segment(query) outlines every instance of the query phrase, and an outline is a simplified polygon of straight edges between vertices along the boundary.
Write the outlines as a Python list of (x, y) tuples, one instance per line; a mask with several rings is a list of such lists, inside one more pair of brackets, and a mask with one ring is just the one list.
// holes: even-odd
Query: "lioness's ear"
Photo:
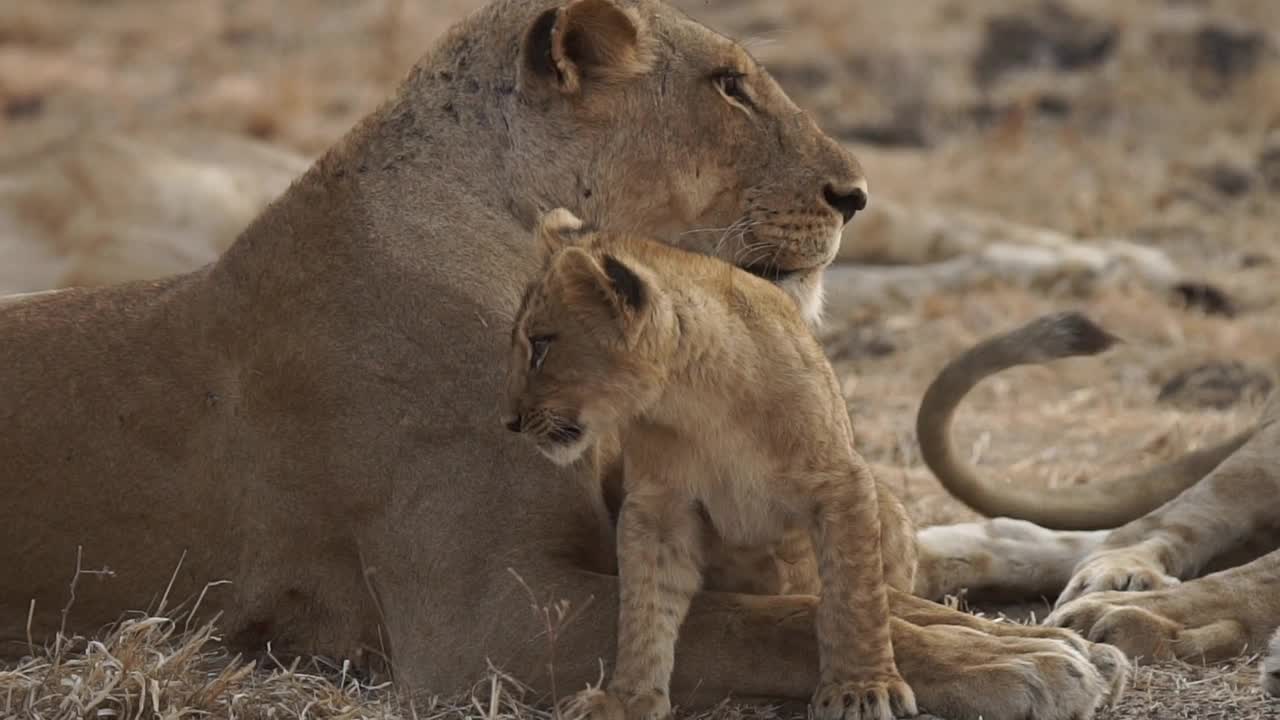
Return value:
[(571, 0), (563, 6), (547, 10), (536, 19), (526, 33), (521, 52), (520, 82), (522, 89), (530, 89), (535, 85), (552, 85), (565, 94), (577, 93), (585, 83), (598, 82), (609, 83), (644, 73), (651, 63), (643, 41), (641, 22), (637, 13), (623, 9), (610, 0)]
[(561, 207), (549, 211), (538, 217), (535, 233), (544, 262), (558, 251), (570, 245), (576, 245), (586, 232), (584, 222), (570, 211)]

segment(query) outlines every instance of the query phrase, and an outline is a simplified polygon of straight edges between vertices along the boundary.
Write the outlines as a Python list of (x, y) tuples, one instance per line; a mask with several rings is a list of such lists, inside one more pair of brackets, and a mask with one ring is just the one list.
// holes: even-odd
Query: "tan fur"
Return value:
[(1280, 629), (1272, 636), (1260, 669), (1260, 678), (1262, 686), (1266, 693), (1274, 697), (1280, 697)]
[[(1106, 334), (1081, 315), (1067, 314), (1043, 317), (1015, 331), (985, 341), (945, 368), (920, 407), (920, 432), (926, 459), (945, 484), (975, 507), (1059, 527), (1120, 526), (1115, 529), (1088, 533), (1054, 532), (1012, 519), (993, 520), (981, 539), (962, 548), (951, 545), (955, 563), (987, 568), (963, 581), (982, 588), (1029, 589), (1048, 595), (1061, 594), (1047, 625), (1075, 629), (1091, 640), (1116, 645), (1131, 657), (1148, 660), (1175, 658), (1205, 663), (1225, 659), (1246, 651), (1263, 651), (1280, 621), (1280, 538), (1275, 521), (1280, 485), (1280, 394), (1272, 395), (1257, 427), (1223, 443), (1129, 478), (1073, 489), (1071, 494), (1037, 491), (1043, 505), (1034, 506), (1019, 488), (979, 480), (975, 472), (957, 461), (946, 440), (946, 427), (956, 404), (978, 379), (1019, 362), (1035, 362), (1104, 348)], [(942, 539), (958, 537), (959, 528), (936, 528), (929, 547), (940, 548)], [(953, 590), (958, 579), (941, 573), (924, 586)], [(1268, 688), (1275, 685), (1270, 659), (1262, 674)]]
[[(538, 261), (528, 236), (538, 213), (561, 205), (602, 229), (634, 230), (774, 276), (817, 317), (822, 267), (834, 256), (844, 218), (823, 195), (854, 198), (867, 184), (855, 160), (816, 127), (738, 45), (654, 0), (498, 0), (451, 29), (407, 75), (398, 93), (328, 151), (255, 219), (214, 263), (198, 271), (153, 281), (36, 296), (0, 305), (0, 533), (0, 639), (25, 647), (29, 608), (33, 641), (45, 642), (62, 624), (79, 547), (82, 571), (110, 568), (112, 574), (79, 577), (66, 628), (85, 631), (152, 602), (173, 580), (169, 603), (206, 592), (200, 608), (219, 612), (228, 643), (250, 651), (318, 652), (366, 663), (385, 653), (403, 691), (455, 692), (471, 687), (492, 662), (540, 691), (583, 687), (614, 652), (619, 589), (605, 557), (601, 508), (581, 489), (583, 470), (555, 469), (497, 426), (508, 325)], [(891, 595), (894, 659), (922, 706), (952, 718), (1088, 718), (1123, 670), (1095, 646), (1075, 645), (1066, 633), (1033, 637)], [(670, 691), (682, 706), (706, 706), (725, 698), (807, 698), (816, 676), (815, 597), (698, 592), (682, 627)], [(573, 609), (550, 649), (545, 614), (530, 611), (531, 596), (540, 605), (565, 602)], [(741, 71), (750, 106), (725, 94), (716, 79), (725, 68)], [(554, 32), (589, 32), (551, 55)]]
[(593, 693), (589, 701), (600, 710), (615, 704), (633, 718), (664, 716), (670, 711), (669, 683), (679, 626), (702, 579), (712, 535), (736, 549), (775, 548), (806, 535), (817, 549), (821, 596), (817, 612), (820, 676), (813, 702), (816, 718), (884, 718), (917, 714), (914, 696), (894, 666), (885, 576), (895, 578), (899, 590), (911, 591), (916, 558), (882, 554), (881, 532), (894, 532), (898, 540), (883, 545), (904, 551), (902, 526), (882, 527), (875, 477), (851, 445), (852, 431), (833, 372), (793, 302), (771, 284), (718, 260), (670, 248), (635, 236), (580, 231), (581, 222), (563, 209), (550, 213), (540, 226), (548, 270), (527, 292), (513, 329), (508, 403), (512, 428), (532, 435), (544, 453), (561, 464), (575, 462), (597, 434), (619, 435), (625, 475), (625, 498), (618, 523), (618, 550), (622, 599), (617, 663), (606, 693)]

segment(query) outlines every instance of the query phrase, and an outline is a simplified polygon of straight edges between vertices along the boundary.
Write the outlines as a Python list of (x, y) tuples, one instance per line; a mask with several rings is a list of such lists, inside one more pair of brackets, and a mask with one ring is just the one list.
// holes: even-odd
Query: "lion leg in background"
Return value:
[(1272, 398), (1261, 425), (1251, 439), (1195, 485), (1156, 510), (1109, 533), (1103, 544), (1081, 562), (1058, 602), (1059, 607), (1086, 594), (1103, 591), (1139, 591), (1167, 587), (1200, 575), (1214, 560), (1261, 545), (1263, 553), (1276, 549), (1274, 500), (1280, 490), (1280, 393)]
[(1073, 629), (1092, 641), (1115, 645), (1132, 658), (1148, 661), (1170, 659), (1208, 663), (1230, 659), (1244, 652), (1262, 651), (1280, 621), (1280, 551), (1275, 551), (1248, 564), (1161, 589), (1141, 592), (1105, 592), (1092, 594), (1073, 601), (1054, 611), (1045, 621), (1049, 625)]
[[(1209, 661), (1263, 648), (1271, 631), (1280, 623), (1280, 550), (1274, 550), (1253, 562), (1185, 582), (1142, 592), (1097, 592), (1062, 604), (1045, 623), (1075, 629), (1093, 640), (1113, 643), (1130, 655), (1151, 658), (1173, 657)], [(1118, 531), (1115, 548), (1104, 548), (1083, 564), (1073, 590), (1104, 582), (1127, 587), (1169, 575), (1192, 577), (1215, 557), (1274, 531), (1274, 501), (1280, 484), (1280, 396), (1273, 396), (1255, 437), (1197, 485), (1150, 516)]]
[[(1047, 639), (994, 636), (952, 624), (920, 627), (896, 617), (891, 622), (896, 661), (906, 681), (915, 689), (921, 710), (956, 720), (1001, 720), (1090, 718), (1114, 685), (1114, 673), (1127, 673), (1127, 666), (1097, 667), (1070, 644)], [(689, 709), (712, 706), (729, 696), (739, 701), (787, 699), (808, 701), (818, 681), (818, 651), (814, 628), (817, 598), (810, 596), (760, 596), (702, 591), (695, 596), (680, 632), (671, 684), (671, 704)], [(562, 699), (601, 679), (602, 666), (614, 655), (619, 597), (617, 578), (565, 568), (557, 572), (523, 572), (529, 586), (551, 601), (568, 599), (570, 620), (556, 630), (553, 656), (542, 625), (531, 612), (528, 597), (513, 582), (509, 589), (496, 577), (490, 597), (503, 601), (485, 614), (503, 624), (480, 633), (490, 644), (501, 641), (509, 647), (487, 649), (494, 662), (543, 693), (552, 689), (547, 667), (554, 666), (556, 688)]]
[(913, 592), (920, 597), (936, 600), (965, 591), (975, 596), (993, 596), (1017, 598), (1056, 597), (1067, 584), (1078, 564), (1103, 543), (1110, 531), (1062, 531), (1046, 529), (1027, 521), (1005, 518), (995, 518), (987, 521), (935, 526), (918, 530), (916, 537), (920, 559)]

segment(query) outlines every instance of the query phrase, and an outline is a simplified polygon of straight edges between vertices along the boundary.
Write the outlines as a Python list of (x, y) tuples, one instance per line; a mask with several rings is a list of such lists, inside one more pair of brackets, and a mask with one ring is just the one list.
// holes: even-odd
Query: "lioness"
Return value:
[[(385, 653), (402, 688), (446, 693), (469, 688), (493, 663), (538, 689), (583, 686), (614, 651), (618, 582), (597, 559), (607, 533), (595, 503), (571, 482), (580, 472), (529, 461), (528, 448), (495, 424), (509, 322), (539, 261), (528, 236), (539, 212), (562, 205), (598, 228), (643, 229), (673, 245), (721, 257), (790, 289), (810, 318), (819, 314), (821, 279), (843, 226), (867, 200), (867, 182), (855, 158), (819, 130), (742, 47), (656, 0), (498, 0), (459, 23), (411, 70), (395, 96), (355, 127), (258, 216), (216, 262), (192, 273), (108, 288), (68, 290), (0, 305), (0, 607), (0, 638), (40, 641), (60, 628), (90, 629), (149, 603), (173, 581), (169, 599), (193, 596), (213, 580), (200, 608), (220, 611), (225, 638), (234, 646), (366, 658)], [(891, 626), (896, 660), (921, 705), (953, 718), (1088, 718), (1122, 670), (1095, 646), (956, 627), (970, 616), (948, 611), (933, 626), (895, 605)], [(677, 650), (672, 697), (684, 706), (707, 705), (726, 697), (806, 698), (817, 675), (813, 597), (711, 592), (695, 595)], [(555, 632), (554, 663), (549, 663), (544, 615), (536, 614), (513, 572), (544, 602), (569, 602), (572, 621)], [(73, 576), (106, 566), (113, 574), (79, 578), (69, 605)]]
[[(513, 325), (505, 426), (532, 438), (541, 452), (559, 465), (571, 465), (594, 447), (596, 437), (617, 435), (626, 479), (617, 532), (621, 593), (617, 662), (607, 692), (589, 691), (583, 702), (601, 717), (661, 718), (670, 713), (669, 684), (678, 629), (701, 582), (710, 536), (740, 547), (775, 546), (794, 533), (814, 538), (822, 589), (816, 612), (820, 678), (812, 703), (820, 720), (898, 717), (917, 713), (914, 695), (898, 673), (891, 644), (886, 576), (902, 591), (912, 591), (915, 557), (903, 557), (914, 544), (904, 509), (878, 483), (852, 445), (852, 430), (835, 375), (792, 300), (775, 286), (719, 260), (662, 245), (634, 235), (592, 232), (567, 210), (557, 209), (541, 219), (538, 236), (545, 258), (543, 275), (528, 286)], [(780, 411), (790, 404), (803, 412)]]
[[(1132, 475), (1057, 492), (1029, 491), (1014, 484), (988, 482), (952, 449), (948, 433), (955, 407), (975, 384), (995, 372), (1017, 365), (1099, 352), (1110, 346), (1111, 336), (1082, 315), (1068, 312), (1039, 318), (1016, 330), (985, 340), (947, 365), (927, 391), (917, 418), (923, 458), (952, 493), (983, 513), (1006, 517), (980, 526), (934, 528), (921, 533), (922, 543), (935, 547), (967, 548), (969, 566), (987, 570), (971, 584), (1060, 597), (1046, 624), (1076, 629), (1092, 640), (1115, 644), (1135, 658), (1210, 662), (1268, 648), (1268, 638), (1280, 622), (1280, 542), (1276, 499), (1280, 491), (1280, 392), (1270, 397), (1255, 428), (1167, 464)], [(1262, 671), (1268, 687), (1279, 690), (1280, 643), (1272, 643)]]

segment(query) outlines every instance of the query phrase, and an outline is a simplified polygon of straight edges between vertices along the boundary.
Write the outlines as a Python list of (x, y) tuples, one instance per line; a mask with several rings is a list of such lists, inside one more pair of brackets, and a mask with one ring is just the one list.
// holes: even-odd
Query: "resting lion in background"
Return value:
[(1015, 330), (983, 341), (948, 364), (931, 385), (921, 404), (917, 426), (924, 460), (948, 490), (980, 513), (1003, 518), (983, 523), (926, 529), (921, 535), (922, 544), (951, 554), (953, 563), (976, 569), (964, 583), (974, 588), (1011, 590), (1059, 598), (1046, 623), (1076, 630), (1091, 640), (1117, 645), (1133, 658), (1211, 662), (1232, 658), (1244, 652), (1269, 652), (1262, 670), (1266, 688), (1280, 695), (1280, 636), (1267, 647), (1280, 615), (1280, 392), (1270, 397), (1255, 428), (1172, 462), (1128, 476), (1059, 489), (1032, 489), (986, 479), (956, 453), (948, 435), (953, 413), (965, 394), (983, 378), (1013, 366), (1099, 352), (1111, 345), (1112, 337), (1081, 314), (1069, 313), (1045, 316)]
[(306, 160), (287, 150), (220, 132), (153, 129), (145, 132), (80, 132), (32, 147), (8, 145), (0, 159), (0, 296), (75, 286), (100, 286), (192, 271), (217, 259), (259, 212), (309, 166)]
[[(73, 558), (83, 548), (83, 568), (109, 566), (115, 576), (78, 585), (67, 627), (91, 629), (149, 601), (173, 579), (172, 597), (194, 596), (212, 579), (233, 582), (209, 589), (202, 608), (220, 611), (229, 644), (367, 659), (370, 648), (387, 654), (404, 690), (465, 690), (493, 663), (542, 691), (550, 690), (546, 629), (513, 572), (544, 602), (568, 601), (574, 620), (557, 631), (554, 671), (560, 687), (582, 687), (612, 653), (618, 580), (596, 563), (609, 532), (572, 471), (552, 469), (495, 423), (507, 324), (538, 262), (528, 235), (539, 211), (562, 205), (600, 228), (641, 228), (672, 244), (725, 258), (788, 289), (816, 317), (823, 270), (835, 255), (842, 227), (866, 200), (866, 181), (856, 161), (814, 125), (740, 46), (654, 0), (497, 1), (457, 25), (415, 66), (393, 98), (359, 124), (259, 215), (216, 262), (193, 272), (148, 282), (55, 292), (0, 305), (0, 483), (9, 498), (0, 508), (0, 636), (25, 639), (32, 599), (31, 633), (42, 640), (60, 628)], [(917, 625), (899, 615), (891, 624), (897, 661), (922, 706), (958, 720), (1090, 717), (1123, 667), (1081, 672), (1088, 644), (997, 635), (959, 626), (967, 616), (953, 611), (954, 624)], [(725, 698), (806, 698), (816, 671), (813, 596), (753, 596), (712, 590), (695, 595), (679, 646), (671, 690), (681, 706), (704, 706)], [(741, 233), (688, 232), (735, 226)]]

